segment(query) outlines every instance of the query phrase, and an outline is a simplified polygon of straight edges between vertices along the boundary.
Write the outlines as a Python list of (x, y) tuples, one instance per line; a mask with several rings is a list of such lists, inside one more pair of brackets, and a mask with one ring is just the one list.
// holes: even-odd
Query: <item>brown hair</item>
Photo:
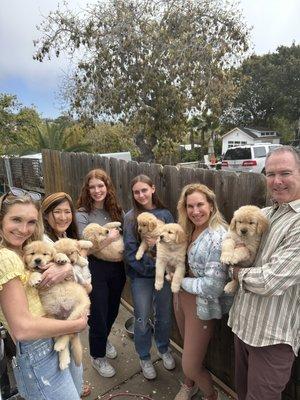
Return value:
[(34, 232), (29, 239), (26, 240), (23, 245), (24, 246), (32, 241), (41, 240), (44, 232), (42, 217), (40, 203), (32, 199), (29, 195), (25, 194), (21, 196), (16, 196), (10, 193), (3, 195), (0, 199), (0, 247), (9, 247), (9, 244), (5, 242), (2, 232), (2, 224), (4, 216), (6, 215), (11, 206), (18, 204), (21, 205), (34, 205), (38, 212), (38, 219), (35, 231)]
[(227, 224), (224, 218), (220, 212), (217, 205), (215, 193), (205, 185), (197, 183), (194, 183), (187, 185), (183, 188), (177, 205), (178, 215), (178, 222), (182, 227), (187, 234), (190, 240), (194, 227), (194, 226), (187, 216), (186, 203), (187, 196), (193, 194), (194, 192), (198, 192), (204, 195), (209, 203), (212, 207), (212, 212), (209, 219), (209, 227), (213, 229), (217, 229), (221, 226), (227, 228)]
[[(146, 184), (152, 188), (155, 186), (152, 180), (147, 175), (141, 174), (131, 180), (131, 191), (133, 206), (135, 218), (139, 214), (145, 210), (135, 199), (133, 193), (133, 187), (136, 183), (141, 182)], [(156, 191), (152, 194), (152, 201), (156, 208), (160, 208), (161, 209), (165, 208), (164, 204), (163, 204), (158, 195)]]
[(108, 212), (112, 221), (118, 221), (122, 222), (123, 218), (122, 209), (117, 200), (116, 192), (111, 179), (105, 171), (101, 169), (94, 169), (89, 172), (85, 177), (77, 203), (78, 210), (81, 211), (91, 212), (93, 208), (93, 200), (90, 195), (89, 186), (89, 181), (94, 178), (103, 181), (105, 185), (107, 190), (107, 194), (104, 200), (104, 210)]
[(53, 210), (58, 206), (64, 202), (68, 201), (72, 214), (72, 220), (69, 226), (66, 231), (67, 237), (74, 239), (79, 239), (79, 235), (75, 218), (75, 210), (73, 202), (71, 196), (64, 192), (57, 192), (47, 196), (43, 201), (41, 209), (42, 209), (43, 220), (45, 229), (45, 233), (49, 236), (49, 238), (55, 242), (58, 238), (54, 230), (49, 223), (47, 217), (51, 212), (54, 219)]

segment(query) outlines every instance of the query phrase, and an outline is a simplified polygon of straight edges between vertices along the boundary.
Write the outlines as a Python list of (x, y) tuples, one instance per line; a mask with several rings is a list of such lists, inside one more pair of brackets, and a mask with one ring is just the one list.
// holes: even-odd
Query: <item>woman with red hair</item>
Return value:
[[(89, 266), (92, 278), (92, 291), (90, 294), (91, 306), (89, 320), (89, 338), (90, 352), (92, 365), (102, 377), (111, 377), (115, 375), (115, 368), (108, 362), (107, 358), (114, 358), (118, 356), (115, 347), (107, 340), (113, 324), (118, 314), (121, 295), (126, 279), (123, 260), (108, 261), (104, 261), (90, 254), (89, 259)], [(101, 226), (112, 221), (116, 221), (123, 222), (123, 212), (118, 202), (115, 189), (110, 178), (105, 171), (98, 169), (94, 169), (87, 174), (84, 181), (77, 204), (78, 208), (76, 215), (79, 233), (81, 237), (84, 228), (91, 223), (97, 223)], [(111, 229), (106, 239), (102, 243), (102, 249), (119, 238), (119, 231), (115, 229)]]

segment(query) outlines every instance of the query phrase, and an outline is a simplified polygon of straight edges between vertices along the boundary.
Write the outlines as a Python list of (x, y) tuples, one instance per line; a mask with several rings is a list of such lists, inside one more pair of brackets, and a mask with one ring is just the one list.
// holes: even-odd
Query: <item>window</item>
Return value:
[(260, 146), (262, 147), (256, 147), (252, 148), (254, 149), (254, 158), (261, 158), (266, 156), (266, 150), (264, 146)]

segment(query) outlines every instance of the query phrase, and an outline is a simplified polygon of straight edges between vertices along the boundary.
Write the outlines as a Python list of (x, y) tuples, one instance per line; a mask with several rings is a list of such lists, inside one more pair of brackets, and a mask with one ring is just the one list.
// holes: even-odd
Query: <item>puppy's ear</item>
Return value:
[(258, 234), (262, 234), (263, 233), (268, 229), (269, 223), (267, 219), (264, 215), (260, 215), (259, 213), (258, 217), (257, 222), (258, 220), (256, 230)]
[(234, 214), (233, 217), (230, 223), (230, 227), (229, 227), (231, 231), (235, 231), (236, 229), (236, 219)]
[(150, 220), (152, 221), (149, 221), (148, 227), (149, 225), (149, 230), (152, 231), (156, 228), (157, 225), (155, 220)]
[(176, 232), (176, 243), (179, 244), (184, 243), (186, 239), (186, 234), (180, 229), (179, 228)]

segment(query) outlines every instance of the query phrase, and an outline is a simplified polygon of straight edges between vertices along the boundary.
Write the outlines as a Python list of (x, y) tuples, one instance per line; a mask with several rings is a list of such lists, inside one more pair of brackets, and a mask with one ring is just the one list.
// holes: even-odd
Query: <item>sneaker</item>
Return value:
[(192, 387), (188, 387), (187, 385), (183, 384), (181, 384), (181, 386), (180, 391), (179, 391), (174, 399), (175, 400), (189, 400), (197, 393), (198, 389), (199, 388), (195, 385)]
[(142, 372), (145, 378), (149, 380), (152, 380), (156, 378), (156, 372), (151, 360), (140, 360), (140, 365), (142, 369)]
[(106, 357), (110, 359), (115, 359), (117, 356), (117, 351), (115, 347), (108, 341), (107, 340), (106, 349)]
[(167, 352), (163, 354), (159, 353), (159, 355), (161, 358), (162, 359), (164, 368), (168, 370), (173, 370), (175, 367), (175, 361), (169, 349)]
[(91, 358), (91, 361), (92, 365), (102, 377), (106, 377), (107, 378), (112, 377), (114, 376), (116, 372), (113, 366), (107, 361), (106, 357), (100, 358)]

